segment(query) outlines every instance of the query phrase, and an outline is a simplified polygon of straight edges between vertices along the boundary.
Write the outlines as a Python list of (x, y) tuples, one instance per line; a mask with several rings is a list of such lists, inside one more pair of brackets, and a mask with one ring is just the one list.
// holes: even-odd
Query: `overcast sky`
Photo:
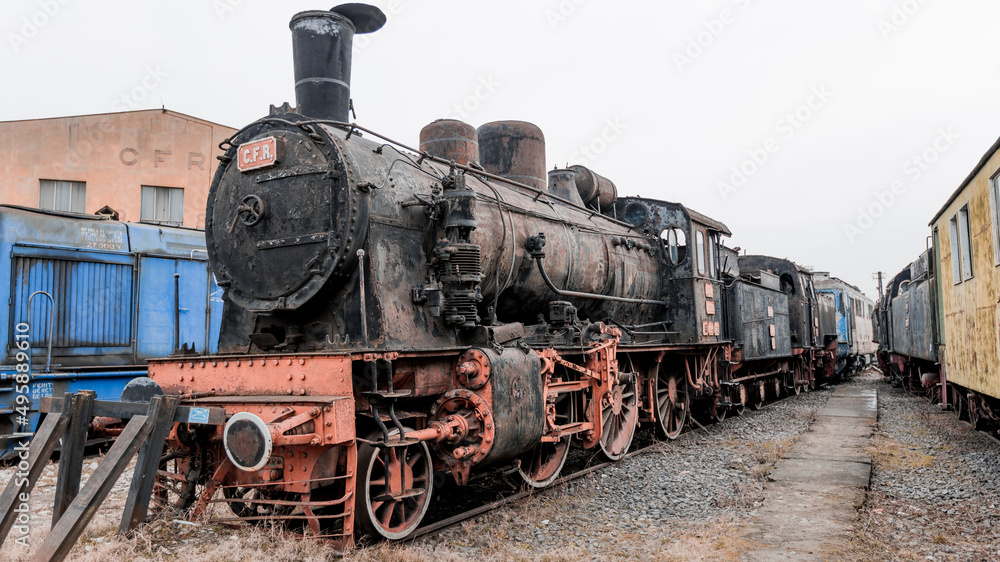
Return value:
[[(613, 180), (622, 194), (676, 201), (727, 224), (734, 233), (728, 245), (788, 259), (839, 276), (875, 297), (873, 272), (895, 274), (924, 250), (929, 221), (1000, 134), (999, 3), (982, 0), (737, 0), (646, 2), (597, 0), (439, 1), (374, 1), (389, 17), (385, 28), (356, 42), (352, 94), (360, 123), (415, 146), (421, 126), (440, 117), (459, 118), (475, 126), (494, 120), (528, 120), (540, 126), (546, 135), (548, 166), (582, 163)], [(314, 1), (212, 0), (160, 2), (56, 0), (20, 0), (4, 2), (0, 121), (162, 107), (238, 128), (265, 114), (270, 103), (294, 102), (288, 19), (298, 11), (331, 7)]]

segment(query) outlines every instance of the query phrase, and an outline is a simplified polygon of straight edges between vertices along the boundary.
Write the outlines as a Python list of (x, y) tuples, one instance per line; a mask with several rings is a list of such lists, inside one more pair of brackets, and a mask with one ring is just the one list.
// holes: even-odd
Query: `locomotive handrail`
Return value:
[(587, 213), (592, 217), (599, 216), (613, 223), (631, 230), (636, 227), (632, 224), (613, 218), (569, 200), (559, 197), (540, 189), (496, 175), (481, 169), (451, 161), (419, 150), (378, 133), (359, 124), (332, 120), (312, 119), (296, 122), (273, 117), (265, 117), (254, 122), (241, 129), (220, 143), (219, 147), (224, 150), (223, 145), (235, 146), (232, 141), (246, 130), (255, 125), (266, 123), (277, 123), (292, 126), (302, 127), (306, 125), (321, 124), (348, 129), (348, 139), (355, 130), (370, 134), (388, 143), (420, 155), (420, 159), (427, 159), (459, 169), (472, 174), (483, 176), (508, 183), (569, 206)]
[(51, 371), (52, 338), (54, 307), (54, 298), (47, 291), (35, 291), (28, 297), (28, 312), (27, 323), (30, 329), (31, 323), (32, 309), (31, 304), (34, 297), (39, 294), (43, 295), (49, 299), (50, 304), (47, 341), (47, 354), (46, 373)]

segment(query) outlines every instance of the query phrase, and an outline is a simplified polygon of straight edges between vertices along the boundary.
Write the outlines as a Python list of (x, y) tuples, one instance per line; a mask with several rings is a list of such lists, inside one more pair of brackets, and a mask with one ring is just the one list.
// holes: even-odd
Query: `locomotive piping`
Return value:
[(556, 288), (546, 273), (542, 261), (543, 255), (536, 255), (531, 256), (537, 263), (540, 274), (546, 284), (552, 291), (561, 296), (566, 296), (620, 302), (643, 304), (655, 304), (666, 305), (666, 301), (644, 299), (620, 297), (591, 293), (563, 290)]
[(635, 226), (631, 224), (600, 213), (590, 208), (585, 207), (566, 199), (559, 197), (525, 184), (496, 175), (475, 167), (454, 163), (419, 150), (385, 136), (375, 131), (354, 123), (327, 119), (313, 119), (297, 122), (287, 120), (274, 117), (264, 117), (239, 130), (229, 138), (222, 141), (220, 145), (232, 145), (232, 141), (247, 129), (256, 125), (264, 123), (276, 123), (291, 126), (301, 127), (305, 125), (323, 124), (348, 130), (349, 135), (357, 131), (364, 132), (391, 144), (419, 155), (422, 159), (426, 159), (450, 166), (471, 174), (486, 177), (507, 183), (530, 191), (536, 194), (561, 203), (589, 214), (590, 218), (597, 216), (614, 224), (635, 231)]

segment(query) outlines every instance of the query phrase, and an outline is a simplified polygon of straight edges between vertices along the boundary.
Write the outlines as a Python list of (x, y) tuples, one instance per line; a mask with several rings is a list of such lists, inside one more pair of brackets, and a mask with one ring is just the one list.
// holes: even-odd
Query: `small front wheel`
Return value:
[[(356, 520), (360, 528), (373, 537), (394, 540), (405, 539), (417, 529), (428, 509), (433, 490), (433, 465), (428, 447), (424, 441), (408, 445), (392, 447), (381, 447), (366, 443), (360, 443), (358, 449), (358, 468), (356, 510)], [(379, 433), (370, 437), (370, 441), (381, 440), (383, 436)], [(398, 434), (398, 430), (392, 430), (390, 437)]]

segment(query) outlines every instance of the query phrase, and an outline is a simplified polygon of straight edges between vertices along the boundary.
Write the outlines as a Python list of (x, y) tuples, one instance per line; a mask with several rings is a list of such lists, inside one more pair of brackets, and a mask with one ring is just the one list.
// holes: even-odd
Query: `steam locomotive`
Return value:
[(226, 425), (176, 424), (170, 435), (156, 499), (199, 515), (225, 513), (224, 520), (293, 520), (308, 534), (351, 546), (357, 532), (388, 539), (406, 539), (420, 526), (435, 490), (435, 475), (447, 474), (461, 486), (483, 471), (514, 467), (529, 486), (545, 487), (558, 477), (573, 444), (619, 459), (627, 453), (638, 425), (654, 424), (665, 438), (676, 438), (693, 412), (719, 419), (787, 392), (797, 393), (835, 376), (837, 335), (832, 307), (813, 286), (812, 274), (784, 259), (743, 256), (721, 243), (731, 233), (725, 225), (676, 203), (617, 195), (616, 184), (582, 165), (546, 172), (543, 133), (532, 124), (514, 121), (488, 123), (476, 129), (459, 121), (437, 121), (424, 128), (416, 150), (348, 121), (352, 37), (381, 28), (386, 17), (371, 5), (345, 4), (328, 11), (301, 12), (291, 19), (297, 107), (279, 106), (231, 137), (209, 193), (206, 229), (208, 255), (225, 300), (218, 355), (205, 358), (171, 357), (150, 362), (150, 377), (167, 393), (184, 395), (187, 404), (226, 409)]

